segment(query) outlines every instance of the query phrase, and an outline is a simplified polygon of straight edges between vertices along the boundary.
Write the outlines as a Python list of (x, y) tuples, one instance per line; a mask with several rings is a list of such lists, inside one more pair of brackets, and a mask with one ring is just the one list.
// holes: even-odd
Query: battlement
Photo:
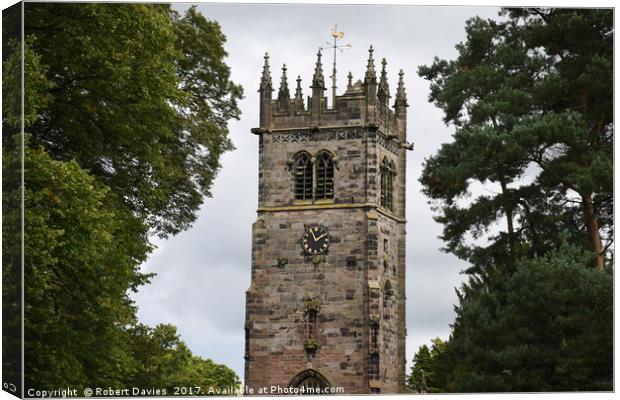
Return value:
[(331, 127), (362, 126), (373, 126), (380, 130), (387, 136), (398, 136), (404, 143), (406, 139), (406, 108), (408, 107), (405, 93), (402, 69), (399, 74), (399, 79), (393, 109), (389, 104), (391, 97), (387, 81), (386, 60), (382, 59), (382, 68), (378, 83), (375, 70), (372, 45), (370, 48), (364, 79), (353, 83), (353, 74), (349, 73), (346, 91), (341, 96), (335, 96), (334, 103), (330, 109), (325, 94), (326, 89), (321, 60), (322, 55), (320, 49), (317, 55), (317, 60), (311, 86), (311, 93), (304, 102), (300, 76), (297, 76), (295, 94), (291, 97), (288, 85), (286, 64), (282, 68), (282, 73), (276, 99), (272, 98), (274, 90), (272, 85), (268, 53), (264, 57), (264, 63), (259, 91), (260, 97), (260, 127), (252, 131), (256, 133), (293, 129), (308, 128), (317, 129)]

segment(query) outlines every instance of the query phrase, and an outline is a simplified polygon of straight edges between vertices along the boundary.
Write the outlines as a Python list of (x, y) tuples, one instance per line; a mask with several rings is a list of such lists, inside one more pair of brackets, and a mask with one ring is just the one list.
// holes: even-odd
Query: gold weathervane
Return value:
[(332, 79), (332, 107), (335, 108), (336, 96), (336, 62), (337, 50), (343, 52), (343, 48), (350, 48), (352, 47), (350, 43), (345, 45), (338, 45), (337, 41), (344, 38), (344, 32), (338, 31), (337, 26), (335, 24), (332, 30), (331, 35), (333, 38), (333, 43), (327, 42), (328, 47), (320, 47), (321, 50), (328, 49), (333, 49), (333, 67), (331, 79)]

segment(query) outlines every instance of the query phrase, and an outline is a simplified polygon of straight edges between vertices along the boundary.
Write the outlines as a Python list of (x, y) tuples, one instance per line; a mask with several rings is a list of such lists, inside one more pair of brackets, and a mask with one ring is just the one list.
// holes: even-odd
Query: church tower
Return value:
[(378, 80), (371, 45), (364, 79), (354, 83), (350, 72), (346, 91), (328, 109), (321, 55), (319, 50), (308, 98), (304, 101), (301, 79), (297, 78), (293, 96), (289, 93), (287, 71), (284, 65), (275, 100), (270, 72), (269, 57), (265, 55), (260, 87), (260, 126), (251, 130), (259, 139), (259, 192), (257, 221), (253, 224), (251, 284), (246, 293), (245, 353), (245, 385), (257, 394), (260, 387), (267, 387), (271, 395), (290, 393), (289, 388), (319, 389), (342, 388), (348, 394), (404, 392), (405, 360), (405, 223), (406, 152), (412, 148), (406, 137), (406, 115), (407, 103), (401, 70), (392, 108), (384, 58)]

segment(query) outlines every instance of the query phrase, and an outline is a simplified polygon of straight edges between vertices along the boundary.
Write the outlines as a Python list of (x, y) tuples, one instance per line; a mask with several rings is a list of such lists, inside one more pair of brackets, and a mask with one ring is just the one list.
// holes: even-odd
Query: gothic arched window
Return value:
[(384, 157), (381, 163), (380, 170), (380, 184), (381, 188), (380, 195), (380, 203), (381, 207), (389, 210), (393, 210), (393, 187), (394, 183), (395, 171), (395, 166), (392, 161), (388, 161), (387, 157)]
[(324, 375), (313, 369), (309, 369), (300, 373), (292, 379), (288, 386), (290, 387), (299, 388), (303, 387), (307, 389), (324, 389), (332, 386), (331, 385)]
[(297, 154), (294, 160), (294, 197), (298, 200), (312, 200), (313, 170), (309, 154), (304, 152)]
[(316, 199), (326, 199), (334, 197), (334, 163), (332, 158), (328, 153), (324, 152), (319, 154), (316, 160)]

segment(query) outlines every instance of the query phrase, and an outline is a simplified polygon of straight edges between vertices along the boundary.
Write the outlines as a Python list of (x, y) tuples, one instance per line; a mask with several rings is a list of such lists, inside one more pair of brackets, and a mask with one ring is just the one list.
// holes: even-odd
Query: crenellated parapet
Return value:
[(266, 53), (260, 85), (260, 127), (254, 132), (265, 132), (295, 129), (316, 129), (351, 126), (374, 127), (381, 131), (385, 136), (399, 138), (403, 144), (406, 140), (406, 110), (407, 106), (402, 70), (400, 70), (394, 105), (390, 106), (390, 91), (387, 79), (387, 60), (382, 60), (379, 81), (375, 70), (374, 49), (370, 46), (366, 69), (363, 80), (354, 81), (350, 72), (345, 92), (336, 96), (334, 104), (328, 107), (322, 61), (322, 54), (319, 49), (310, 87), (310, 95), (304, 100), (300, 75), (296, 80), (297, 85), (292, 99), (288, 86), (286, 65), (283, 66), (277, 98), (272, 100), (273, 89), (270, 75), (269, 58)]

